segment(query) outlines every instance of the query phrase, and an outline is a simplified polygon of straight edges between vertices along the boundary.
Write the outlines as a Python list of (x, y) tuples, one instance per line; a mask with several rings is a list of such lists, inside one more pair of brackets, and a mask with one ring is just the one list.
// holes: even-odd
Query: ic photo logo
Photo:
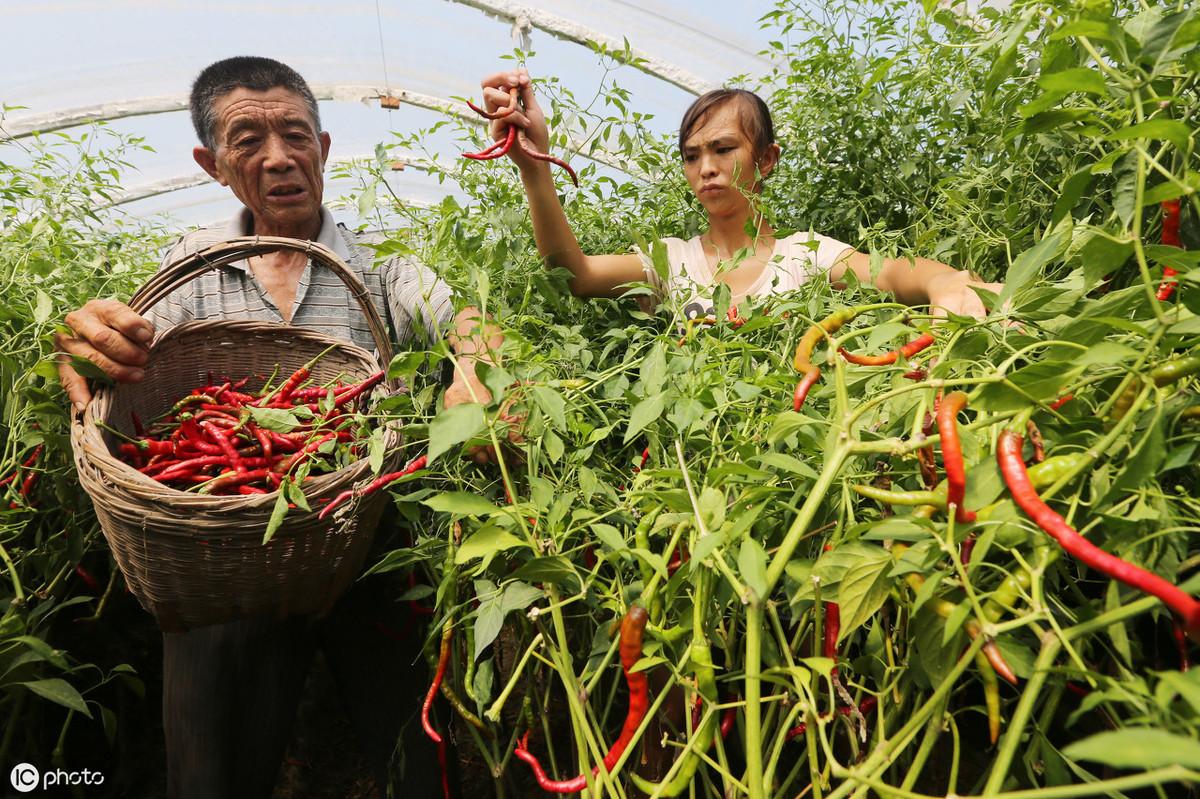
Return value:
[(40, 771), (34, 766), (27, 763), (21, 763), (12, 768), (10, 775), (10, 781), (13, 788), (17, 791), (23, 793), (27, 793), (34, 790), (40, 786)]
[(32, 764), (20, 763), (12, 768), (10, 775), (10, 783), (17, 792), (28, 793), (39, 788), (44, 789), (60, 786), (102, 785), (105, 777), (101, 772), (88, 769), (77, 771), (67, 771), (60, 769), (42, 772)]

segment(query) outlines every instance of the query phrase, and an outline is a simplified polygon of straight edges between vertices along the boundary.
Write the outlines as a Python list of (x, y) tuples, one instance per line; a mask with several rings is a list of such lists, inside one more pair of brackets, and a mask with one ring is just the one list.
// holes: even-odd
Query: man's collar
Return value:
[[(315, 241), (330, 249), (344, 261), (349, 262), (351, 256), (343, 236), (339, 234), (337, 224), (327, 207), (321, 206), (321, 227)], [(224, 231), (224, 238), (228, 239), (252, 235), (252, 218), (250, 210), (244, 207), (226, 223)], [(247, 264), (243, 261), (232, 265), (243, 270), (248, 268)]]

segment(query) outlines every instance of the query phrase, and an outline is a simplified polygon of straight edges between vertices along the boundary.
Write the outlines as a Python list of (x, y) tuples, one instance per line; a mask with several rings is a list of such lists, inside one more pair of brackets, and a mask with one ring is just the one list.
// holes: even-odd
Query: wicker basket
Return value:
[[(288, 325), (250, 321), (188, 322), (163, 332), (152, 344), (146, 376), (140, 383), (101, 387), (72, 427), (72, 443), (81, 483), (93, 501), (102, 531), (132, 592), (166, 632), (249, 617), (282, 617), (325, 613), (361, 571), (387, 492), (355, 500), (323, 521), (316, 515), (326, 500), (373, 476), (365, 459), (303, 483), (312, 512), (292, 508), (270, 542), (261, 543), (278, 494), (221, 496), (191, 494), (162, 485), (115, 457), (113, 436), (99, 428), (97, 420), (132, 435), (132, 412), (150, 420), (214, 374), (241, 375), (293, 371), (331, 345), (337, 345), (311, 370), (314, 380), (361, 379), (381, 368), (377, 359), (358, 346), (312, 331)], [(259, 254), (282, 249), (301, 251), (340, 276), (365, 313), (384, 365), (392, 353), (384, 325), (361, 282), (332, 251), (316, 243), (282, 238), (239, 238), (208, 248), (162, 268), (129, 303), (139, 314), (200, 274)], [(398, 427), (387, 429), (385, 471), (394, 470), (400, 457)]]

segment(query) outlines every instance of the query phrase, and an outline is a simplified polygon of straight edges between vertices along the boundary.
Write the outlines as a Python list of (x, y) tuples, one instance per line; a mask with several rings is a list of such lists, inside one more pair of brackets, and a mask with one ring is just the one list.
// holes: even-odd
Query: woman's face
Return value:
[(748, 206), (747, 195), (758, 191), (756, 181), (767, 174), (774, 165), (773, 149), (758, 160), (757, 175), (753, 144), (743, 129), (737, 102), (728, 101), (711, 110), (692, 131), (685, 140), (683, 150), (684, 171), (691, 188), (710, 215), (720, 215), (745, 211)]

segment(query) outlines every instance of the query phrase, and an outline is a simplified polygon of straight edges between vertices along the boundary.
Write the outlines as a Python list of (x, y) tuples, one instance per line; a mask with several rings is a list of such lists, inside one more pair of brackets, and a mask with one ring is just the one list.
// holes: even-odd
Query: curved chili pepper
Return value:
[(1051, 402), (1048, 407), (1052, 410), (1057, 410), (1067, 403), (1071, 401), (1074, 397), (1072, 393), (1068, 393)]
[(383, 381), (386, 375), (385, 370), (380, 370), (362, 381), (347, 388), (342, 391), (335, 394), (333, 405), (335, 408), (340, 407), (370, 390)]
[(794, 369), (803, 375), (795, 390), (793, 400), (793, 410), (798, 412), (803, 404), (812, 386), (819, 380), (821, 375), (820, 368), (812, 363), (811, 358), (817, 344), (822, 340), (838, 330), (859, 313), (858, 308), (845, 308), (834, 312), (811, 326), (802, 336), (797, 345), (793, 360)]
[(935, 341), (934, 335), (926, 333), (896, 349), (880, 355), (859, 355), (839, 347), (839, 352), (846, 361), (859, 365), (874, 366), (894, 364), (902, 356), (907, 359), (932, 345)]
[(868, 485), (852, 485), (851, 488), (860, 495), (887, 505), (914, 506), (932, 505), (939, 509), (945, 509), (947, 505), (947, 497), (946, 482), (940, 482), (935, 490), (915, 491), (904, 491), (884, 489)]
[[(1161, 238), (1162, 244), (1177, 247), (1181, 247), (1179, 231), (1181, 204), (1179, 199), (1162, 201), (1161, 205), (1163, 216)], [(1164, 280), (1159, 285), (1156, 296), (1159, 301), (1166, 301), (1171, 297), (1177, 285), (1177, 281), (1170, 279), (1179, 273), (1172, 266), (1164, 266), (1163, 271)]]
[[(370, 483), (358, 493), (360, 497), (369, 495), (402, 477), (410, 475), (424, 468), (427, 463), (427, 457), (423, 455), (410, 462), (403, 470), (383, 475)], [(318, 519), (324, 519), (339, 505), (343, 502), (350, 499), (355, 493), (354, 489), (350, 489), (339, 494), (324, 507), (318, 515)]]
[(507, 155), (517, 138), (517, 129), (514, 125), (509, 125), (505, 139), (481, 151), (473, 153), (464, 153), (462, 157), (474, 160), (492, 160), (500, 158)]
[(828, 601), (823, 603), (825, 616), (823, 631), (823, 642), (822, 655), (836, 662), (832, 673), (836, 674), (836, 663), (838, 656), (838, 640), (840, 633), (840, 607), (837, 603)]
[(999, 684), (996, 672), (982, 650), (976, 653), (976, 664), (984, 690), (985, 707), (987, 714), (990, 743), (994, 744), (998, 741), (1000, 733), (1002, 721), (1000, 706)]
[(975, 521), (975, 514), (963, 506), (966, 480), (962, 454), (957, 427), (957, 416), (967, 403), (966, 393), (956, 391), (944, 397), (938, 404), (936, 411), (936, 420), (941, 439), (943, 454), (943, 463), (946, 474), (947, 492), (947, 503), (955, 507), (955, 520), (959, 523), (969, 523)]
[(548, 154), (535, 150), (526, 140), (522, 132), (518, 132), (517, 136), (518, 144), (524, 153), (528, 156), (537, 160), (545, 161), (551, 163), (560, 167), (566, 171), (575, 186), (578, 187), (579, 183), (577, 175), (571, 166), (563, 160)]
[[(621, 731), (603, 760), (605, 770), (611, 771), (625, 751), (646, 714), (649, 704), (648, 680), (644, 672), (630, 671), (641, 657), (644, 631), (648, 620), (648, 611), (640, 606), (633, 604), (621, 622), (619, 647), (618, 651), (629, 693), (629, 708)], [(529, 765), (534, 773), (537, 783), (543, 790), (554, 793), (573, 793), (586, 789), (587, 775), (581, 774), (569, 780), (551, 780), (536, 757), (527, 748), (529, 731), (517, 741), (514, 754)], [(593, 778), (599, 771), (599, 765), (592, 769)]]
[[(874, 710), (878, 703), (877, 697), (871, 696), (862, 701), (856, 708), (851, 705), (844, 705), (837, 708), (836, 713), (840, 715), (851, 715), (856, 709), (858, 713), (864, 716)], [(802, 722), (786, 732), (786, 740), (791, 740), (804, 734), (807, 729), (806, 723)], [(823, 719), (829, 718), (831, 714), (827, 712), (820, 717)]]
[(30, 454), (13, 473), (0, 480), (0, 488), (1, 488), (15, 481), (20, 474), (21, 469), (26, 469), (32, 467), (36, 462), (44, 450), (44, 444), (38, 444)]
[(1004, 430), (1000, 435), (997, 447), (997, 456), (1001, 473), (1016, 503), (1042, 529), (1058, 542), (1065, 552), (1091, 568), (1140, 591), (1157, 597), (1181, 618), (1187, 632), (1194, 637), (1200, 636), (1200, 602), (1160, 576), (1147, 571), (1101, 549), (1083, 537), (1041, 499), (1029, 479), (1021, 454), (1023, 441), (1021, 436), (1012, 430)]
[(469, 108), (481, 116), (490, 120), (502, 119), (510, 115), (516, 110), (519, 91), (517, 87), (511, 87), (508, 89), (509, 97), (509, 105), (499, 108), (494, 112), (490, 112), (476, 105), (470, 100), (465, 101)]

